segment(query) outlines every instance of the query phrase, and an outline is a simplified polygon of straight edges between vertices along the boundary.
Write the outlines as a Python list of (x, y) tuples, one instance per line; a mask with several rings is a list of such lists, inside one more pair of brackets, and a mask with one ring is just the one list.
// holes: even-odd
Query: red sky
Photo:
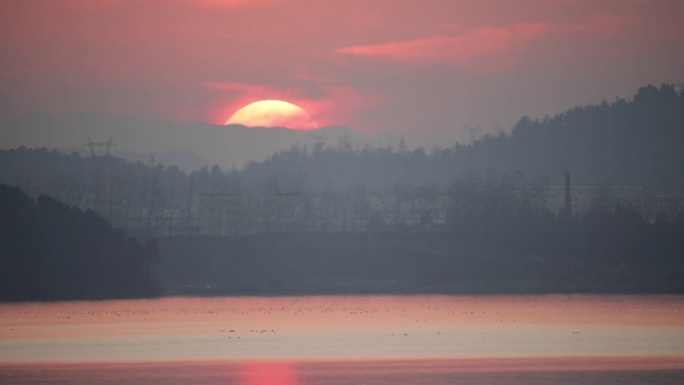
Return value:
[(684, 2), (675, 0), (295, 0), (24, 0), (0, 2), (0, 115), (92, 112), (170, 121), (223, 123), (237, 108), (259, 99), (282, 99), (302, 106), (322, 125), (345, 125), (366, 133), (389, 132), (406, 135), (413, 143), (468, 140), (462, 126), (481, 125), (484, 131), (509, 130), (522, 115), (541, 117), (578, 105), (634, 95), (640, 85), (684, 82)]

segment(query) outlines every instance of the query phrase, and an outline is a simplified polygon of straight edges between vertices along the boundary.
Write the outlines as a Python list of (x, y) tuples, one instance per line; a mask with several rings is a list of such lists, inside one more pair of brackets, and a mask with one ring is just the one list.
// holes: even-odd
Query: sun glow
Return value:
[(285, 127), (298, 130), (310, 130), (319, 128), (317, 122), (302, 108), (294, 104), (280, 100), (263, 100), (251, 103), (237, 110), (226, 122), (226, 124), (240, 124), (252, 127)]

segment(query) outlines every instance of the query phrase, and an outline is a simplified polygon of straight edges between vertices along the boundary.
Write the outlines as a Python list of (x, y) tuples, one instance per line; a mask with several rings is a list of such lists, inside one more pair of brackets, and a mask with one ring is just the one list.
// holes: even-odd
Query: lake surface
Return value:
[(0, 304), (0, 384), (72, 383), (85, 384), (367, 384), (573, 384), (577, 383), (618, 384), (641, 383), (684, 384), (684, 296), (600, 296), (580, 295), (516, 296), (340, 296), (208, 298), (165, 298), (149, 300)]

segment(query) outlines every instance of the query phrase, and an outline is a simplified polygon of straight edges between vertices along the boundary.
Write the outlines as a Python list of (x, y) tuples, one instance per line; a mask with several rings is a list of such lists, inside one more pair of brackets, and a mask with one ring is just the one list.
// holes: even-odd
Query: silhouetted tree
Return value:
[(41, 195), (35, 204), (17, 188), (0, 185), (0, 203), (3, 214), (0, 227), (0, 237), (2, 248), (0, 252), (0, 295), (3, 300), (34, 300), (122, 298), (150, 296), (159, 294), (152, 268), (160, 260), (155, 240), (149, 240), (142, 246), (137, 239), (125, 236), (122, 231), (113, 228), (106, 220), (89, 210), (83, 211), (74, 207), (69, 207), (46, 195)]

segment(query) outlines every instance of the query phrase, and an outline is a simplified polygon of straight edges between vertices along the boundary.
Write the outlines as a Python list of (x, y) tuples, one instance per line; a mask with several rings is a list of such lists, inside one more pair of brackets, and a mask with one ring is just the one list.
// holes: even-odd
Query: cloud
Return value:
[(195, 4), (201, 6), (216, 6), (221, 7), (225, 6), (230, 7), (240, 5), (244, 5), (261, 4), (273, 2), (275, 0), (190, 0)]
[(382, 95), (369, 95), (363, 94), (354, 88), (341, 86), (331, 86), (324, 89), (327, 94), (327, 98), (311, 102), (311, 113), (321, 125), (346, 125), (362, 132), (366, 132), (377, 127), (372, 127), (354, 119), (362, 112), (371, 109), (381, 104), (386, 101), (387, 97)]
[(213, 90), (224, 91), (228, 94), (243, 97), (249, 100), (254, 101), (265, 99), (279, 99), (288, 100), (308, 98), (306, 90), (302, 91), (301, 89), (290, 86), (284, 87), (278, 87), (273, 85), (257, 84), (234, 82), (200, 82), (200, 87)]
[[(345, 55), (387, 60), (411, 64), (445, 64), (462, 68), (477, 72), (500, 72), (516, 68), (530, 59), (528, 53), (534, 48), (537, 56), (557, 50), (549, 44), (554, 40), (559, 41), (572, 42), (575, 47), (591, 45), (601, 41), (601, 49), (606, 51), (606, 39), (613, 41), (622, 38), (644, 20), (638, 15), (598, 13), (586, 15), (578, 21), (556, 22), (519, 23), (503, 27), (484, 26), (467, 28), (457, 23), (444, 23), (439, 28), (440, 33), (426, 37), (385, 43), (347, 46), (336, 49), (335, 53)], [(587, 56), (595, 56), (595, 52), (587, 50)], [(575, 48), (573, 54), (576, 58), (580, 52)]]
[(524, 23), (505, 28), (485, 27), (463, 29), (451, 24), (443, 26), (443, 30), (457, 30), (458, 34), (448, 35), (438, 35), (416, 39), (371, 45), (363, 45), (349, 46), (337, 49), (336, 53), (392, 60), (410, 63), (446, 63), (466, 67), (473, 67), (483, 60), (495, 60), (501, 63), (506, 63), (510, 53), (530, 42), (539, 39), (556, 30), (556, 26), (545, 23)]
[(608, 36), (621, 34), (630, 29), (642, 20), (642, 16), (634, 15), (606, 14), (593, 14), (587, 16), (581, 21), (577, 23), (568, 25), (566, 28), (579, 32), (595, 35), (606, 35)]

